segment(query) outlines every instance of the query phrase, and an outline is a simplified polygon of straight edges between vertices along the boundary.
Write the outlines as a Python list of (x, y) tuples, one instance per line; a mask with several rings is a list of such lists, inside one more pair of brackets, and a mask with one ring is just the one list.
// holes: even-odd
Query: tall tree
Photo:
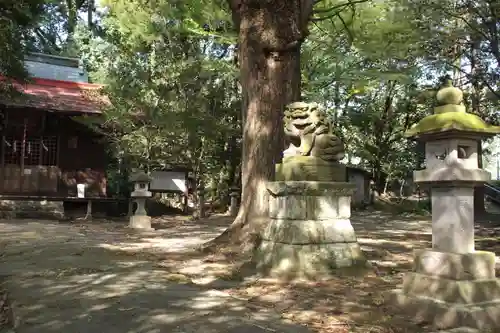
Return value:
[(301, 99), (301, 73), (300, 58), (301, 46), (309, 33), (308, 25), (311, 20), (319, 20), (337, 16), (344, 8), (351, 8), (356, 4), (367, 0), (339, 2), (324, 0), (315, 1), (311, 0), (227, 0), (232, 16), (233, 25), (238, 35), (238, 50), (237, 56), (240, 74), (244, 123), (243, 130), (242, 163), (242, 197), (239, 213), (232, 225), (210, 244), (217, 244), (220, 240), (253, 245), (252, 239), (260, 230), (267, 217), (268, 211), (268, 195), (265, 184), (274, 178), (274, 167), (281, 159), (284, 146), (283, 141), (282, 115), (285, 105)]
[(300, 99), (300, 47), (307, 33), (308, 20), (312, 10), (313, 1), (289, 1), (285, 0), (263, 1), (230, 0), (229, 4), (231, 9), (234, 25), (238, 33), (238, 60), (242, 93), (244, 121), (242, 156), (242, 199), (239, 214), (234, 222), (224, 235), (229, 235), (234, 240), (245, 241), (253, 232), (257, 231), (267, 214), (267, 203), (266, 182), (274, 177), (274, 164), (280, 161), (283, 144), (282, 113), (286, 104)]

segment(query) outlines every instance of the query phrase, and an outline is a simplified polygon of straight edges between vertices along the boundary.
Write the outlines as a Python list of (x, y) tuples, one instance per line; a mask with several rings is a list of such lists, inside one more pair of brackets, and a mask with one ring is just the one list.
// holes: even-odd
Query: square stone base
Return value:
[(400, 290), (391, 292), (391, 302), (394, 306), (408, 314), (416, 323), (425, 323), (433, 325), (437, 329), (448, 329), (464, 327), (477, 329), (481, 332), (500, 332), (500, 300), (491, 302), (471, 304), (458, 304), (442, 302), (434, 299), (405, 294)]
[(135, 229), (150, 231), (154, 230), (151, 226), (151, 217), (146, 215), (135, 215), (130, 217), (129, 223), (129, 227)]
[(441, 330), (438, 332), (431, 332), (434, 333), (481, 333), (479, 330), (465, 327), (460, 327), (462, 328), (458, 328), (447, 330)]
[(317, 280), (327, 279), (335, 274), (335, 270), (342, 268), (353, 268), (357, 270), (367, 268), (367, 262), (358, 244), (359, 243), (340, 243), (318, 244), (287, 244), (263, 240), (256, 251), (254, 258), (258, 271), (266, 276), (282, 280), (292, 280), (296, 279)]
[(408, 314), (417, 322), (424, 322), (429, 323), (439, 329), (468, 328), (482, 331), (500, 332), (500, 280), (495, 278), (495, 257), (493, 253), (480, 251), (466, 254), (449, 253), (432, 250), (418, 250), (415, 256), (415, 272), (408, 273), (403, 280), (402, 288), (390, 293), (391, 303), (397, 308)]

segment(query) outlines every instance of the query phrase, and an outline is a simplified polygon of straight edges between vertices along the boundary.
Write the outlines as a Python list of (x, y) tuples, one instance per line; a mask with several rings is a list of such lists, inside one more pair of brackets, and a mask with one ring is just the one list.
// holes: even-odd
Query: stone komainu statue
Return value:
[(319, 158), (328, 161), (339, 161), (345, 156), (344, 146), (341, 140), (332, 132), (332, 124), (328, 119), (324, 109), (316, 103), (295, 102), (286, 107), (284, 115), (284, 132), (288, 147), (284, 152), (284, 158), (292, 156), (310, 156)]

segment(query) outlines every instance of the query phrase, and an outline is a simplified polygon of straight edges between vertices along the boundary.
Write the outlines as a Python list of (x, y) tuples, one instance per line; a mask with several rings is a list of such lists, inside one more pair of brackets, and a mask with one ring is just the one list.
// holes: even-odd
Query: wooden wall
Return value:
[[(57, 140), (57, 149), (56, 154), (48, 159), (40, 158), (40, 163), (35, 163), (36, 159), (29, 159), (25, 158), (26, 164), (5, 155), (12, 154), (12, 142), (4, 142), (0, 146), (0, 194), (21, 195), (30, 196), (34, 195), (55, 196), (76, 196), (76, 183), (87, 183), (88, 187), (86, 192), (88, 196), (106, 196), (106, 158), (105, 145), (99, 137), (84, 125), (72, 120), (70, 116), (55, 112), (46, 112), (39, 110), (15, 109), (5, 109), (1, 111), (5, 122), (0, 131), (2, 141), (6, 138), (22, 146), (23, 137), (28, 138), (51, 138), (53, 144)], [(36, 149), (48, 148), (39, 143)], [(27, 122), (25, 134), (23, 122)]]

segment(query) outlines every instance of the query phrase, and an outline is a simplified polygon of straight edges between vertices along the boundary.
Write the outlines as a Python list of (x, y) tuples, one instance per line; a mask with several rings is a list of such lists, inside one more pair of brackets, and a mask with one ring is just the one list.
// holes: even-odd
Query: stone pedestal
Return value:
[(130, 216), (129, 221), (129, 227), (131, 228), (143, 230), (155, 230), (151, 226), (151, 217), (147, 215), (147, 212), (145, 208), (145, 204), (147, 197), (135, 197), (135, 201), (137, 204), (137, 208), (133, 216)]
[(283, 279), (314, 279), (328, 278), (335, 269), (356, 266), (366, 266), (366, 261), (357, 242), (354, 230), (350, 222), (350, 201), (355, 185), (343, 182), (287, 181), (278, 181), (268, 183), (268, 190), (270, 194), (269, 211), (269, 222), (261, 236), (262, 240), (255, 257), (258, 269), (267, 276)]
[(313, 181), (336, 182), (345, 182), (347, 179), (346, 169), (345, 165), (324, 160), (318, 157), (310, 156), (290, 156), (284, 158), (282, 164), (276, 164), (275, 171), (276, 169), (275, 176), (277, 181)]
[(151, 217), (146, 215), (135, 215), (130, 217), (129, 222), (129, 227), (131, 228), (149, 231), (150, 230), (154, 230), (151, 226)]
[(497, 332), (500, 328), (500, 280), (495, 278), (495, 254), (490, 252), (454, 253), (431, 250), (421, 250), (416, 252), (415, 259), (414, 271), (404, 277), (402, 289), (396, 291), (392, 294), (393, 300), (397, 307), (404, 310), (413, 316), (415, 321), (424, 321), (431, 324), (440, 329), (463, 327), (478, 329), (482, 332)]
[(474, 212), (473, 208), (474, 200), (474, 189), (471, 185), (470, 187), (434, 187), (431, 191), (432, 199), (432, 248), (436, 250), (454, 253), (469, 253), (474, 252)]
[(500, 330), (500, 280), (495, 278), (495, 254), (490, 252), (474, 251), (474, 240), (473, 179), (451, 181), (433, 182), (432, 195), (432, 248), (415, 252), (414, 269), (404, 277), (402, 287), (392, 294), (396, 307), (413, 316), (413, 320), (429, 323), (439, 329), (451, 329), (463, 327), (495, 332)]

